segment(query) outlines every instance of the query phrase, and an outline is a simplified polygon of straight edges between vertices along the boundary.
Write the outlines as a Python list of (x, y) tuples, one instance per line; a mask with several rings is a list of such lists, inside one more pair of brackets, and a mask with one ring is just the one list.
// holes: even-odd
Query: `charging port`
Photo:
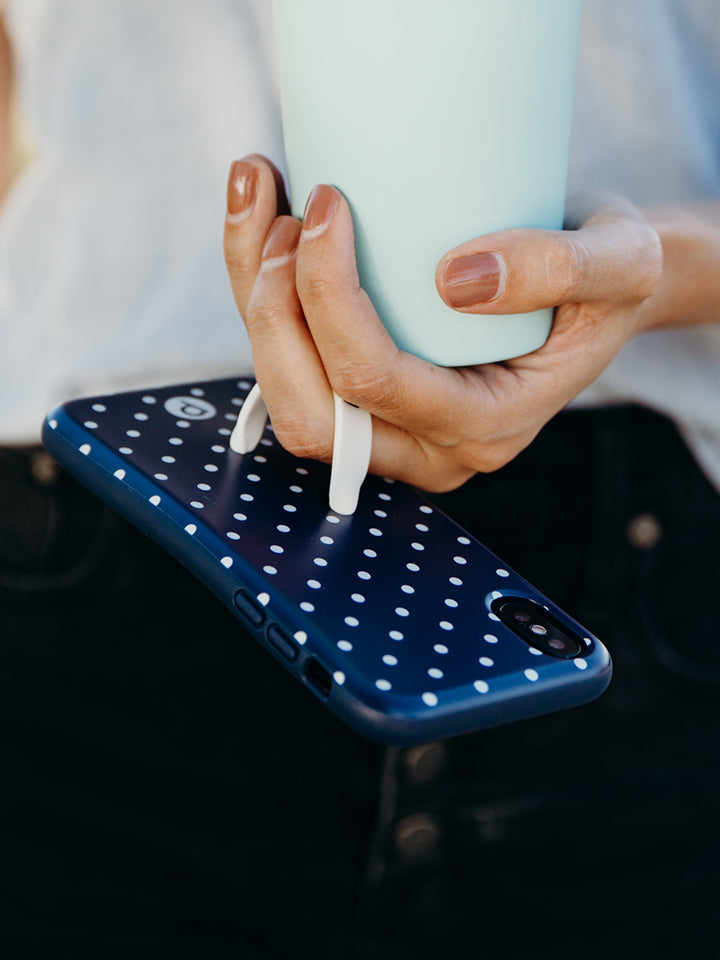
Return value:
[(303, 669), (304, 676), (307, 681), (321, 696), (326, 697), (329, 695), (332, 685), (332, 678), (329, 672), (315, 659), (311, 657), (305, 661)]

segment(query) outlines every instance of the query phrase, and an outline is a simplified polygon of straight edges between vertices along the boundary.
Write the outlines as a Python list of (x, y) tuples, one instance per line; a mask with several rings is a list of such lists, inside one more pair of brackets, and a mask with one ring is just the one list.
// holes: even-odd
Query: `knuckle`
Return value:
[(562, 234), (549, 234), (549, 242), (545, 245), (544, 270), (544, 279), (552, 301), (557, 305), (564, 303), (572, 299), (574, 293), (581, 285), (588, 272), (590, 264), (590, 253), (582, 237), (579, 232), (569, 232)]
[(397, 407), (397, 389), (395, 381), (386, 365), (379, 365), (375, 362), (366, 364), (353, 357), (352, 360), (336, 367), (330, 374), (330, 383), (335, 393), (347, 402), (382, 413), (386, 413)]

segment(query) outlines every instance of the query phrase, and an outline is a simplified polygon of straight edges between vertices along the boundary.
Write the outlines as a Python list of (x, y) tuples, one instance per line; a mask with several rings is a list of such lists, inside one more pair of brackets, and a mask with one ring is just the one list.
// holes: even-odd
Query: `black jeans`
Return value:
[(36, 451), (0, 452), (0, 947), (6, 956), (277, 958), (408, 960), (483, 958), (708, 958), (717, 956), (720, 882), (720, 602), (717, 549), (720, 538), (720, 501), (667, 421), (641, 408), (562, 413), (509, 467), (436, 499), (456, 519), (607, 642), (616, 670), (609, 692), (592, 705), (450, 741), (385, 751), (348, 731), (263, 652), (214, 598), (154, 545), (121, 521)]

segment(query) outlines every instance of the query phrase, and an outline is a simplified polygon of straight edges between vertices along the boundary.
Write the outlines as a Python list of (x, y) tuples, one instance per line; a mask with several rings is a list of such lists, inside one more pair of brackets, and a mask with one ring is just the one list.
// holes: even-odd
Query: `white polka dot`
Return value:
[(459, 578), (454, 576), (449, 578), (449, 582), (453, 585), (458, 586), (463, 586), (463, 581)]
[(454, 627), (452, 623), (448, 621), (442, 621), (438, 624), (443, 630), (450, 631), (454, 629)]
[(479, 664), (485, 667), (490, 667), (494, 666), (494, 662), (491, 658), (487, 657), (480, 657), (479, 660)]
[(414, 594), (415, 592), (415, 588), (407, 584), (405, 584), (401, 586), (401, 591), (405, 593), (406, 594)]
[(138, 430), (132, 429), (130, 429), (126, 431), (126, 435), (132, 438), (137, 438), (141, 436), (141, 434)]
[(425, 524), (421, 523), (416, 523), (415, 528), (420, 532), (427, 532), (429, 531), (429, 527)]
[(377, 556), (377, 552), (372, 549), (368, 548), (363, 550), (363, 554), (369, 558), (376, 558)]
[(220, 562), (224, 567), (229, 569), (233, 564), (233, 558), (227, 556), (222, 558)]
[(280, 554), (284, 553), (284, 548), (279, 545), (275, 544), (274, 544), (270, 546), (270, 551), (276, 554)]
[(391, 501), (392, 497), (388, 494), (382, 492), (378, 494), (378, 499), (380, 499), (384, 501)]
[[(269, 447), (273, 445), (273, 441), (267, 438), (263, 438), (260, 440), (260, 444), (266, 447)], [(231, 435), (231, 431), (226, 431), (227, 435)], [(222, 430), (218, 432), (223, 432)]]
[(216, 464), (205, 464), (203, 469), (207, 472), (211, 472), (212, 473), (217, 472), (219, 468)]
[(420, 551), (424, 551), (425, 548), (424, 545), (418, 542), (414, 542), (410, 544), (412, 548), (413, 549), (420, 552)]
[(479, 680), (474, 682), (473, 686), (479, 693), (484, 694), (488, 692), (489, 688), (488, 683), (482, 680)]
[(305, 644), (307, 640), (307, 632), (299, 630), (295, 632), (293, 636), (296, 641), (301, 645)]
[(336, 683), (340, 686), (344, 684), (346, 679), (345, 674), (341, 671), (335, 671), (333, 674), (333, 678)]
[(420, 512), (427, 514), (431, 514), (433, 512), (432, 508), (426, 505), (423, 505), (419, 507)]
[(588, 665), (587, 661), (582, 658), (576, 658), (572, 661), (576, 668), (580, 670), (586, 670)]
[(459, 556), (455, 556), (453, 559), (456, 564), (460, 565), (464, 565), (467, 563), (467, 559), (465, 557)]
[(230, 429), (226, 428), (219, 428), (217, 432), (221, 435), (224, 436), (231, 436), (232, 431)]
[(247, 480), (254, 483), (260, 482), (261, 479), (259, 475), (255, 474), (248, 474), (247, 476)]
[(190, 505), (194, 508), (197, 509), (204, 509), (204, 504), (201, 502), (196, 500), (192, 500)]
[(373, 512), (375, 516), (376, 516), (380, 518), (387, 518), (387, 513), (384, 511), (379, 509), (375, 509)]
[(292, 513), (296, 512), (297, 508), (293, 505), (289, 504), (285, 504), (284, 506), (283, 504), (283, 509), (285, 512)]
[(488, 619), (495, 622), (500, 622), (500, 621), (499, 617), (495, 614), (493, 613), (489, 613), (488, 615)]
[(135, 420), (142, 421), (147, 421), (148, 419), (148, 415), (144, 413), (136, 413), (133, 415)]
[[(258, 454), (253, 457), (253, 460), (258, 463), (263, 464), (267, 463), (267, 457)], [(213, 447), (212, 449), (216, 452), (224, 452), (224, 448), (217, 448)]]
[(191, 395), (198, 397), (201, 397), (205, 395), (205, 391), (203, 389), (197, 388), (192, 388), (190, 391)]
[(484, 636), (484, 640), (489, 643), (494, 644), (498, 643), (498, 639), (497, 636), (491, 634), (487, 634), (485, 635)]
[(281, 533), (286, 534), (290, 532), (291, 528), (288, 526), (284, 524), (280, 524), (276, 526), (276, 530)]
[(236, 541), (240, 539), (240, 534), (234, 531), (228, 531), (226, 534), (227, 538), (231, 539)]
[(179, 438), (175, 437), (171, 437), (168, 442), (172, 445), (177, 446), (181, 445), (183, 444), (183, 440)]
[(317, 557), (312, 560), (314, 564), (320, 567), (325, 567), (328, 565), (328, 561), (324, 558), (320, 557)]
[(85, 421), (83, 425), (88, 429), (97, 429), (98, 425), (95, 421), (93, 421), (87, 420), (89, 421)]
[(168, 478), (166, 474), (162, 473), (156, 473), (155, 475), (154, 473), (154, 478), (159, 481), (166, 481)]
[(197, 526), (194, 524), (187, 524), (184, 528), (187, 533), (191, 535), (195, 534), (197, 530)]
[(446, 645), (442, 644), (435, 644), (433, 648), (435, 652), (441, 655), (445, 655), (449, 653), (449, 649)]
[(80, 452), (84, 455), (88, 455), (91, 451), (92, 448), (90, 444), (85, 443), (79, 447), (79, 452)]
[(168, 455), (164, 455), (161, 459), (163, 463), (172, 464), (176, 462), (176, 461), (175, 457)]
[(119, 469), (114, 472), (114, 476), (119, 480), (123, 480), (125, 478), (126, 474), (125, 470), (121, 469)]
[(405, 617), (409, 616), (409, 612), (406, 608), (400, 607), (396, 607), (395, 612), (396, 614), (401, 617)]
[(377, 528), (370, 528), (369, 531), (370, 534), (375, 537), (381, 537), (382, 535), (382, 531)]
[(243, 522), (247, 520), (247, 516), (245, 514), (241, 513), (233, 513), (233, 518), (241, 522)]
[(206, 483), (198, 483), (196, 488), (204, 492), (208, 492), (212, 489), (211, 485), (210, 485)]
[(529, 653), (535, 656), (541, 656), (542, 652), (538, 649), (534, 647), (530, 646), (528, 649)]
[(538, 672), (533, 669), (526, 669), (524, 672), (525, 677), (530, 681), (534, 682), (538, 680), (539, 676)]
[(239, 380), (237, 383), (238, 388), (245, 391), (249, 391), (252, 385), (249, 381), (245, 380)]
[(375, 684), (378, 689), (382, 691), (388, 691), (392, 689), (392, 684), (388, 680), (384, 679), (378, 679)]
[(322, 585), (321, 582), (315, 579), (311, 579), (307, 581), (307, 586), (312, 589), (316, 590), (321, 589)]
[(395, 655), (387, 654), (382, 657), (383, 662), (387, 665), (394, 666), (398, 664), (398, 659)]
[(363, 570), (357, 571), (357, 578), (367, 581), (371, 579), (371, 574)]
[(459, 603), (455, 600), (451, 598), (446, 598), (444, 601), (445, 605), (446, 605), (451, 608), (457, 608)]
[(267, 574), (272, 576), (277, 574), (277, 570), (274, 566), (270, 565), (263, 566), (263, 571)]
[(413, 562), (411, 562), (406, 564), (406, 568), (411, 572), (419, 572), (420, 568), (418, 564)]
[(291, 485), (289, 489), (290, 489), (290, 491), (294, 493), (298, 493), (298, 494), (303, 492), (303, 488), (297, 485)]
[(257, 598), (258, 602), (263, 606), (265, 606), (270, 602), (270, 598), (269, 593), (263, 592), (259, 594), (258, 593)]
[(157, 403), (156, 397), (152, 396), (147, 395), (149, 396), (143, 396), (141, 401), (149, 405)]
[(354, 602), (359, 603), (363, 603), (365, 602), (365, 598), (362, 594), (356, 593), (351, 594), (351, 598)]
[(504, 595), (501, 592), (497, 591), (492, 591), (490, 595), (491, 599), (495, 600), (500, 598)]
[(216, 454), (221, 454), (226, 452), (226, 448), (222, 445), (215, 444), (211, 446), (211, 452), (218, 453)]
[(457, 542), (463, 545), (468, 545), (472, 542), (471, 541), (468, 537), (464, 536), (460, 536), (457, 538)]
[(404, 634), (396, 630), (392, 630), (388, 633), (390, 638), (395, 641), (402, 641), (404, 638)]
[(190, 427), (190, 423), (187, 421), (179, 420), (175, 423), (177, 427), (183, 429), (187, 429)]
[(157, 495), (153, 495), (153, 496), (149, 498), (149, 501), (152, 505), (157, 506), (159, 505), (161, 501), (161, 497)]
[(509, 571), (505, 570), (507, 569), (500, 568), (496, 570), (496, 574), (501, 577), (505, 578), (510, 576)]
[(344, 621), (346, 625), (352, 627), (356, 627), (359, 625), (359, 621), (357, 618), (350, 616), (345, 617)]
[(253, 502), (254, 500), (254, 496), (248, 493), (242, 493), (239, 498), (245, 502)]
[(56, 419), (52, 419), (49, 421), (49, 425), (52, 430), (56, 430), (58, 425), (58, 421)]
[(434, 679), (442, 679), (444, 675), (442, 670), (435, 668), (430, 668), (427, 672), (430, 677)]
[(351, 652), (353, 648), (353, 644), (346, 640), (342, 640), (337, 643), (338, 648), (344, 652)]
[(330, 545), (334, 544), (334, 540), (332, 537), (326, 536), (322, 536), (320, 539), (322, 543), (326, 545)]
[(92, 405), (92, 410), (99, 413), (107, 412), (107, 408), (105, 405), (98, 403)]
[(422, 694), (422, 699), (424, 703), (428, 706), (436, 706), (438, 702), (438, 698), (437, 695), (431, 692), (426, 692)]
[(313, 604), (304, 600), (300, 605), (300, 608), (305, 612), (311, 613), (314, 612), (315, 608)]
[(224, 415), (224, 419), (235, 422), (237, 418), (237, 415), (233, 413), (228, 413)]
[(124, 455), (128, 456), (133, 454), (133, 449), (126, 446), (124, 446), (119, 448), (119, 452)]

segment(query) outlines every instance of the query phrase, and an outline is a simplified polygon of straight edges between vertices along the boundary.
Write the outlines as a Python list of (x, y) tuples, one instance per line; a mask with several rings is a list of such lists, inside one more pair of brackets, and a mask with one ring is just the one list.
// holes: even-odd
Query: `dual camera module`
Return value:
[(529, 645), (549, 655), (565, 659), (575, 658), (583, 652), (584, 648), (579, 638), (575, 636), (552, 615), (538, 604), (528, 599), (517, 597), (501, 597), (494, 600), (491, 606), (493, 613), (507, 626)]

